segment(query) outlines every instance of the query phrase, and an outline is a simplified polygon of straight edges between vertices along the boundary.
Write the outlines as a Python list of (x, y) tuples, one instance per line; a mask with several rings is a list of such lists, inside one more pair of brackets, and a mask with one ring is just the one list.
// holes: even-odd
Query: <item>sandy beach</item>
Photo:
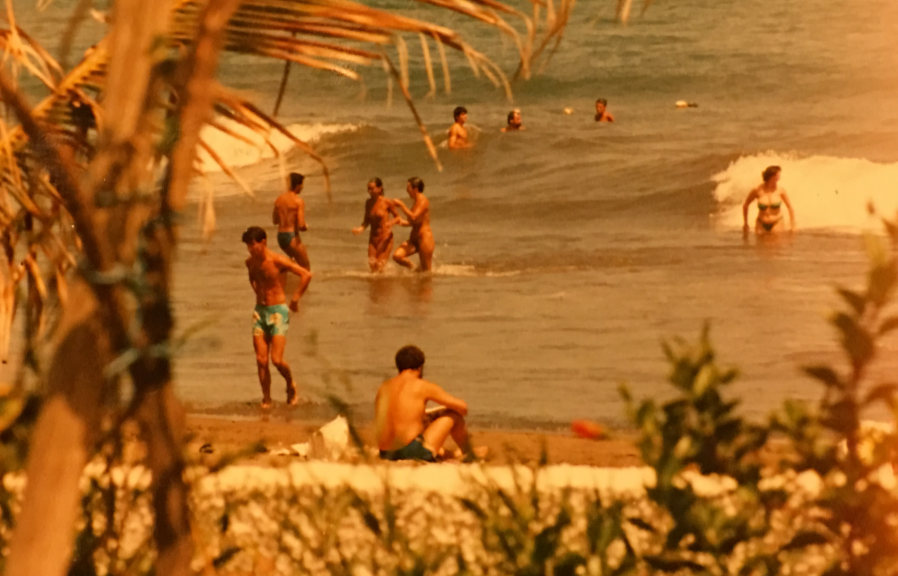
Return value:
[[(571, 432), (553, 432), (486, 428), (471, 428), (471, 434), (475, 444), (489, 447), (487, 464), (534, 463), (538, 461), (544, 449), (550, 464), (568, 464), (601, 467), (625, 467), (642, 465), (633, 432), (608, 431), (598, 440), (579, 438)], [(275, 455), (295, 444), (308, 442), (322, 423), (289, 419), (289, 415), (275, 412), (267, 416), (235, 417), (188, 414), (187, 421), (190, 453), (220, 456), (240, 452), (249, 452), (245, 460), (256, 463), (285, 464), (294, 461), (297, 456)], [(371, 424), (363, 423), (357, 429), (366, 446), (373, 446)]]

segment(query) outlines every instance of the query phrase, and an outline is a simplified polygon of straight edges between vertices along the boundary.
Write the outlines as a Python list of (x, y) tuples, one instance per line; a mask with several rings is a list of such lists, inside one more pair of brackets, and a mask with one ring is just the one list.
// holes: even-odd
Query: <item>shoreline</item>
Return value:
[[(514, 428), (494, 428), (475, 425), (468, 428), (474, 445), (485, 446), (490, 450), (485, 463), (500, 465), (515, 463), (536, 465), (544, 458), (547, 464), (566, 464), (599, 467), (626, 467), (643, 465), (636, 443), (636, 432), (612, 430), (606, 432), (600, 439), (594, 440), (577, 437), (570, 431), (551, 431)], [(285, 465), (303, 459), (298, 456), (274, 454), (293, 445), (310, 441), (314, 432), (325, 422), (294, 417), (288, 413), (275, 410), (268, 415), (223, 415), (187, 412), (188, 455), (219, 457), (241, 453), (240, 461), (270, 465)], [(373, 430), (370, 422), (362, 422), (355, 427), (366, 448), (373, 446)]]

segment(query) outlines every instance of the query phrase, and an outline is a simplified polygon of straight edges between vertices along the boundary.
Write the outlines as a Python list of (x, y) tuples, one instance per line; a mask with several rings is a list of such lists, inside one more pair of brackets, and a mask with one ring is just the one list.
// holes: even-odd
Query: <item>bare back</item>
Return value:
[(433, 401), (443, 405), (463, 415), (467, 414), (467, 406), (465, 402), (445, 392), (440, 386), (420, 378), (416, 370), (407, 370), (384, 382), (379, 388), (375, 402), (375, 419), (377, 443), (380, 450), (395, 450), (405, 446), (424, 431), (424, 419), (427, 402)]
[(282, 194), (275, 200), (273, 214), (273, 223), (278, 226), (278, 232), (288, 232), (297, 234), (302, 230), (306, 229), (304, 213), (304, 200), (297, 194), (291, 191)]

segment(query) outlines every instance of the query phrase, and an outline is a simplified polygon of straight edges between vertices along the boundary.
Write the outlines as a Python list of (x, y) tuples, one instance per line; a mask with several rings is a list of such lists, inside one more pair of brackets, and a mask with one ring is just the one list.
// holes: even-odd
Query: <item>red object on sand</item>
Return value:
[(604, 434), (604, 430), (599, 423), (589, 420), (578, 419), (572, 421), (571, 426), (573, 433), (580, 437), (590, 439), (600, 439)]

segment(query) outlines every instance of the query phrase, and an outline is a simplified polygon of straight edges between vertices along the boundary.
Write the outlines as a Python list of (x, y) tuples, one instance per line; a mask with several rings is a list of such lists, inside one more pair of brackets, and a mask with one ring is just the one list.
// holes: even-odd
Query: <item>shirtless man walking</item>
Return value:
[[(468, 412), (467, 404), (462, 400), (449, 394), (438, 385), (423, 379), (424, 354), (418, 347), (409, 345), (402, 348), (396, 353), (395, 359), (398, 375), (382, 383), (375, 397), (375, 418), (376, 436), (380, 457), (387, 460), (421, 460), (433, 463), (441, 451), (444, 443), (450, 435), (463, 453), (471, 454), (471, 447), (464, 418)], [(428, 400), (442, 405), (446, 408), (428, 419), (426, 408)]]
[[(295, 406), (298, 402), (296, 384), (289, 365), (284, 359), (284, 354), (290, 311), (297, 312), (299, 301), (311, 281), (312, 274), (293, 261), (268, 249), (266, 232), (260, 227), (252, 226), (243, 233), (242, 238), (250, 254), (245, 263), (248, 271), (250, 284), (256, 295), (256, 304), (253, 316), (253, 340), (259, 379), (263, 396), (261, 407), (266, 410), (271, 407), (271, 375), (269, 367), (269, 359), (286, 381), (286, 397), (288, 406)], [(287, 271), (300, 277), (299, 285), (288, 306), (284, 289)]]
[(451, 149), (461, 149), (468, 148), (472, 146), (468, 139), (468, 132), (464, 125), (467, 120), (467, 112), (466, 108), (462, 106), (458, 106), (453, 110), (454, 124), (450, 127), (448, 135), (448, 147)]
[[(430, 224), (430, 208), (429, 199), (424, 196), (424, 183), (419, 177), (413, 177), (408, 179), (407, 192), (413, 202), (412, 209), (407, 208), (401, 200), (393, 199), (393, 205), (400, 210), (407, 216), (407, 225), (412, 227), (409, 239), (401, 244), (394, 253), (393, 257), (394, 261), (406, 268), (414, 268), (413, 264), (408, 257), (418, 252), (420, 261), (419, 271), (431, 271), (432, 261), (435, 245)], [(401, 224), (406, 224), (404, 220)]]
[(290, 189), (282, 194), (275, 200), (272, 219), (274, 224), (278, 226), (277, 241), (283, 251), (305, 269), (310, 271), (310, 264), (306, 248), (302, 243), (299, 232), (308, 230), (305, 219), (304, 206), (304, 200), (299, 196), (303, 189), (304, 175), (297, 173), (290, 173)]

